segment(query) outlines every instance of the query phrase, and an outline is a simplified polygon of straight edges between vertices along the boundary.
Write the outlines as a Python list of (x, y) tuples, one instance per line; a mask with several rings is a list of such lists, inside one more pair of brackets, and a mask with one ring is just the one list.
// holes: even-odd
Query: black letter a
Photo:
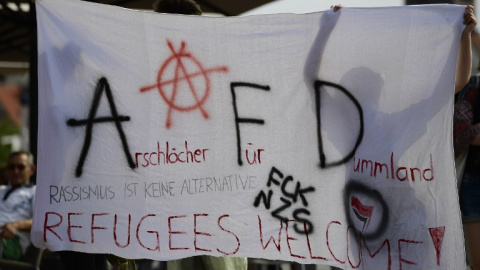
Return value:
[[(99, 80), (96, 86), (93, 100), (88, 117), (89, 118), (81, 120), (71, 119), (67, 121), (67, 126), (81, 126), (86, 125), (85, 135), (85, 139), (75, 173), (76, 177), (80, 177), (82, 174), (83, 168), (90, 146), (92, 137), (93, 125), (97, 123), (114, 122), (116, 127), (130, 168), (135, 169), (135, 163), (130, 155), (127, 140), (122, 128), (121, 122), (130, 120), (130, 117), (126, 116), (119, 116), (115, 105), (109, 83), (106, 78), (102, 77)], [(111, 113), (111, 117), (100, 117), (96, 118), (96, 113), (104, 90), (107, 97)]]

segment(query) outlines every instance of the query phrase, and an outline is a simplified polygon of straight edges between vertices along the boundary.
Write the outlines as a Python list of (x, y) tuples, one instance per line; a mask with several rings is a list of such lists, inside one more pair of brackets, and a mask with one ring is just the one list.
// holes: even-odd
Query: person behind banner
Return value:
[[(462, 34), (457, 61), (457, 65), (455, 85), (454, 134), (454, 142), (455, 162), (457, 173), (457, 184), (459, 188), (460, 205), (467, 243), (469, 249), (471, 270), (480, 270), (480, 154), (480, 97), (478, 94), (480, 87), (480, 74), (475, 75), (470, 78), (472, 61), (472, 48), (471, 50), (472, 37), (477, 21), (473, 12), (474, 10), (473, 6), (467, 6), (464, 15), (464, 23), (466, 26)], [(470, 79), (465, 83), (466, 76)]]
[(30, 183), (30, 177), (35, 173), (36, 167), (34, 164), (33, 154), (23, 151), (12, 153), (9, 157), (6, 167), (9, 184), (0, 186), (0, 237), (2, 241), (2, 259), (19, 260), (31, 242), (29, 232), (32, 226), (33, 208), (33, 204), (35, 192), (35, 186)]
[[(480, 269), (480, 104), (480, 95), (478, 95), (480, 88), (480, 74), (472, 76), (467, 86), (460, 91), (456, 96), (454, 115), (454, 146), (457, 170), (464, 169), (463, 176), (459, 176), (458, 180), (460, 186), (459, 190), (460, 206), (465, 230), (465, 234), (470, 253), (470, 262), (472, 270), (476, 270)], [(462, 157), (464, 161), (464, 168), (459, 168)]]
[[(480, 97), (479, 93), (480, 89), (480, 72), (470, 78), (469, 82), (455, 97), (454, 124), (454, 149), (456, 161), (456, 169), (462, 173), (457, 173), (459, 188), (460, 208), (461, 210), (469, 256), (467, 256), (472, 270), (476, 270), (480, 269)], [(477, 69), (480, 69), (480, 65)]]
[[(221, 270), (228, 269), (243, 270), (247, 270), (247, 258), (233, 257), (217, 257), (204, 255), (202, 256), (198, 256), (169, 261), (167, 263), (167, 269), (170, 270), (193, 269), (198, 269)], [(157, 0), (153, 6), (155, 12), (162, 13), (180, 14), (189, 15), (201, 15), (202, 13), (200, 6), (191, 0)]]
[[(465, 27), (462, 33), (458, 51), (455, 78), (454, 91), (456, 94), (455, 100), (454, 121), (454, 146), (457, 171), (462, 171), (460, 164), (462, 157), (466, 157), (466, 162), (465, 169), (460, 188), (460, 206), (462, 213), (466, 234), (468, 244), (470, 248), (472, 270), (480, 270), (480, 102), (480, 97), (478, 94), (480, 87), (480, 73), (470, 78), (472, 63), (472, 35), (477, 23), (477, 20), (474, 14), (474, 7), (470, 5), (465, 8), (463, 16), (463, 21)], [(341, 5), (330, 6), (335, 12), (341, 9)]]

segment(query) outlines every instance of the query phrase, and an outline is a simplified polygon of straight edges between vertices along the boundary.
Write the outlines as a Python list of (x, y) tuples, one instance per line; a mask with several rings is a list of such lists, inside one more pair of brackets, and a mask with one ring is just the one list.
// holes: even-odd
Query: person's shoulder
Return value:
[(30, 185), (25, 185), (21, 187), (22, 189), (23, 190), (30, 193), (35, 193), (36, 189), (36, 185), (32, 184), (28, 184)]
[(462, 90), (461, 90), (457, 93), (460, 99), (464, 99), (465, 98), (469, 95), (471, 95), (472, 92), (476, 94), (479, 91), (480, 87), (480, 73), (478, 73), (476, 74), (471, 76), (468, 82), (463, 88)]

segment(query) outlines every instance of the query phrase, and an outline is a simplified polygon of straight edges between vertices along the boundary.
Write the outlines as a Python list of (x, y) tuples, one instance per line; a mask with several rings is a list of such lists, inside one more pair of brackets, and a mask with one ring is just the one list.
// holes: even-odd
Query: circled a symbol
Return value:
[[(171, 42), (167, 40), (168, 46), (172, 54), (163, 63), (158, 72), (156, 84), (140, 88), (140, 92), (145, 92), (158, 87), (159, 94), (168, 106), (166, 125), (168, 130), (172, 124), (172, 111), (187, 112), (199, 109), (204, 118), (208, 119), (209, 115), (203, 106), (208, 98), (211, 88), (209, 73), (214, 72), (227, 72), (228, 68), (224, 66), (206, 69), (192, 54), (186, 51), (186, 43), (182, 41), (180, 49), (176, 51)], [(191, 96), (190, 103), (184, 104), (180, 104), (181, 100), (177, 99), (181, 91), (187, 91)], [(187, 85), (182, 89), (180, 85)]]

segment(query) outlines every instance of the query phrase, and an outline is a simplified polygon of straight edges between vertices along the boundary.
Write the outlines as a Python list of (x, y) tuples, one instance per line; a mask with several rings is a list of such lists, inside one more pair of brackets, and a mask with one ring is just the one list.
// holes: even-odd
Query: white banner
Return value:
[(288, 14), (219, 18), (159, 14), (78, 1), (38, 0), (37, 4), (39, 59), (39, 125), (38, 182), (32, 239), (37, 246), (50, 249), (113, 254), (128, 258), (173, 259), (198, 255), (252, 257), (334, 265), (342, 268), (379, 269), (465, 269), (464, 249), (453, 163), (452, 136), (453, 86), (458, 45), (462, 29), (463, 6), (441, 5), (359, 9), (351, 8), (300, 15)]

